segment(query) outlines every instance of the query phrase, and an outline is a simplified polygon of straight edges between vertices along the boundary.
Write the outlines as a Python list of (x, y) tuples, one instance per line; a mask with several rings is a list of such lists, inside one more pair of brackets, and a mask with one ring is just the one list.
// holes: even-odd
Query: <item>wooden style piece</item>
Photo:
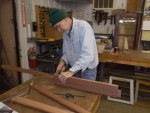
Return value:
[(120, 97), (121, 95), (121, 91), (118, 90), (118, 85), (109, 84), (107, 83), (94, 81), (88, 80), (83, 79), (74, 77), (70, 77), (65, 84), (61, 83), (58, 77), (58, 75), (53, 76), (53, 75), (47, 73), (34, 71), (33, 70), (25, 69), (17, 67), (6, 65), (2, 65), (0, 66), (4, 69), (12, 70), (16, 71), (23, 72), (31, 74), (45, 77), (49, 78), (53, 78), (54, 79), (54, 83), (57, 85), (59, 85), (72, 88), (77, 89), (84, 91), (85, 91), (97, 94), (101, 94), (114, 97)]
[(69, 111), (58, 108), (48, 105), (42, 103), (29, 99), (28, 99), (24, 97), (17, 97), (13, 99), (12, 102), (26, 106), (40, 111), (48, 113), (75, 113), (70, 111)]
[(90, 113), (90, 112), (75, 104), (71, 102), (56, 95), (51, 93), (51, 91), (47, 90), (44, 89), (39, 87), (40, 86), (33, 86), (33, 90), (34, 89), (44, 95), (54, 100), (67, 107), (78, 113)]
[(94, 81), (83, 79), (78, 78), (74, 77), (72, 77), (68, 78), (68, 79), (65, 84), (61, 83), (61, 82), (58, 77), (59, 76), (54, 76), (54, 83), (57, 85), (68, 87), (81, 90), (94, 93), (97, 94), (107, 95), (110, 96), (115, 97), (119, 97), (121, 96), (121, 92), (122, 91), (118, 90), (118, 85), (109, 84), (107, 83)]
[(134, 104), (134, 81), (131, 79), (122, 78), (118, 77), (110, 76), (109, 83), (112, 84), (113, 82), (113, 80), (121, 81), (125, 82), (129, 82), (130, 84), (130, 98), (128, 102), (128, 100), (124, 100), (120, 98), (115, 98), (108, 96), (108, 100), (116, 101), (119, 102), (129, 104)]
[(3, 69), (9, 70), (16, 71), (23, 73), (27, 73), (31, 74), (35, 76), (43, 76), (49, 78), (51, 78), (51, 74), (46, 73), (42, 72), (40, 72), (32, 70), (22, 68), (11, 65), (1, 65), (0, 67)]

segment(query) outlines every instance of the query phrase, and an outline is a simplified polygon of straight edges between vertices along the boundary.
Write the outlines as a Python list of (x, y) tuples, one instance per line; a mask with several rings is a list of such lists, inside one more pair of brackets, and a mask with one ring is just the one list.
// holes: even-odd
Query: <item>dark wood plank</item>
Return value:
[(68, 79), (65, 84), (61, 83), (61, 82), (58, 77), (59, 76), (55, 76), (54, 78), (54, 82), (56, 85), (63, 86), (76, 89), (85, 91), (97, 94), (99, 94), (115, 97), (119, 97), (121, 96), (121, 92), (122, 91), (118, 90), (118, 85), (110, 84), (102, 82), (100, 82), (89, 80), (82, 79), (74, 77), (72, 77), (68, 78)]
[(121, 91), (118, 90), (118, 85), (115, 85), (107, 83), (94, 81), (88, 80), (83, 79), (74, 77), (70, 77), (65, 84), (64, 84), (60, 82), (58, 77), (59, 75), (52, 76), (52, 75), (47, 73), (34, 71), (34, 70), (25, 69), (17, 67), (6, 65), (1, 65), (2, 68), (5, 69), (17, 71), (21, 72), (25, 72), (31, 74), (45, 77), (49, 78), (53, 78), (55, 84), (76, 89), (89, 92), (97, 94), (110, 96), (115, 97), (120, 97), (121, 95)]
[(36, 71), (28, 69), (17, 67), (13, 65), (0, 65), (0, 68), (13, 71), (17, 71), (23, 73), (27, 73), (31, 74), (35, 76), (43, 76), (48, 78), (52, 78), (52, 75), (47, 73)]

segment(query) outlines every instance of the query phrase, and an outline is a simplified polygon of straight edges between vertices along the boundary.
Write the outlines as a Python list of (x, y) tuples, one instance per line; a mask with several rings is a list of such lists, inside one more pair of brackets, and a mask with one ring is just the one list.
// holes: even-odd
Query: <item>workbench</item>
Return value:
[[(47, 89), (54, 93), (71, 93), (77, 95), (83, 95), (86, 97), (74, 97), (74, 99), (70, 98), (69, 100), (91, 112), (92, 113), (96, 113), (97, 110), (99, 106), (100, 102), (100, 100), (101, 96), (81, 91), (68, 88), (58, 86), (54, 85), (53, 81), (52, 80), (45, 77), (41, 77), (35, 77), (34, 80), (34, 85), (39, 85), (39, 87), (44, 87), (42, 88)], [(32, 89), (29, 94), (24, 97), (29, 98), (39, 102), (54, 106), (60, 108), (64, 109), (69, 110), (68, 108), (58, 103), (39, 93)], [(0, 101), (1, 101), (14, 95), (18, 93), (27, 92), (29, 88), (29, 83), (30, 85), (31, 80), (30, 80), (26, 82), (20, 85), (19, 85), (12, 89), (8, 91), (1, 95), (0, 96)], [(42, 112), (17, 104), (13, 103), (9, 101), (9, 102), (4, 103), (13, 109), (20, 113), (42, 113)], [(58, 95), (62, 97), (64, 96), (60, 95)]]
[(143, 51), (133, 50), (125, 50), (122, 52), (113, 53), (111, 52), (104, 52), (99, 54), (99, 62), (101, 63), (100, 68), (100, 79), (103, 79), (103, 74), (104, 66), (106, 62), (113, 63), (128, 65), (143, 67), (150, 68), (150, 54), (144, 53), (141, 52)]

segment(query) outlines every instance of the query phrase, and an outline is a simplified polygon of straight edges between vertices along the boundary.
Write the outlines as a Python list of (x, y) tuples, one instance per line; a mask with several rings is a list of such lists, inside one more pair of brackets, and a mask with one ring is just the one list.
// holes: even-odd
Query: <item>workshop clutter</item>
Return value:
[(97, 10), (93, 9), (94, 11), (92, 12), (96, 14), (94, 16), (96, 23), (97, 21), (98, 26), (102, 21), (104, 21), (104, 25), (106, 25), (108, 20), (109, 20), (111, 25), (114, 24), (115, 24), (116, 19), (116, 15), (119, 15), (125, 12), (125, 9), (116, 9), (111, 11), (111, 12), (103, 10)]
[(108, 16), (108, 12), (106, 12), (102, 10), (97, 10), (94, 12), (92, 13), (95, 13), (95, 21), (96, 21), (98, 25), (104, 20), (104, 25), (106, 25), (108, 19), (110, 19), (110, 23), (113, 24), (114, 24), (115, 20), (114, 21), (114, 16), (112, 15), (113, 16)]
[(35, 8), (36, 10), (36, 20), (37, 24), (36, 28), (37, 26), (36, 37), (38, 39), (42, 39), (46, 41), (50, 41), (53, 40), (53, 41), (62, 39), (62, 33), (53, 28), (49, 23), (48, 9), (50, 8), (46, 7), (42, 7), (37, 5)]
[(97, 44), (97, 47), (98, 53), (103, 53), (105, 49), (105, 43), (99, 42), (95, 43)]
[(114, 47), (112, 47), (112, 43), (111, 39), (99, 39), (101, 40), (97, 39), (97, 41), (96, 41), (98, 53), (102, 53), (106, 50), (110, 50)]
[(146, 9), (145, 7), (145, 11), (144, 15), (149, 16), (150, 16), (150, 7), (149, 5)]
[(34, 47), (30, 47), (28, 51), (28, 54), (29, 66), (31, 69), (36, 69), (37, 65), (36, 56), (37, 51), (36, 53), (36, 48)]

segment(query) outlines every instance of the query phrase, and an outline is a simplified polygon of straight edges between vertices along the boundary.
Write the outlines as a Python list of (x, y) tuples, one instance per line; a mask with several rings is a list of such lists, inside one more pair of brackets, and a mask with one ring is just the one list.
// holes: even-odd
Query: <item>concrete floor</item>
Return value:
[(150, 113), (150, 101), (146, 100), (142, 100), (138, 99), (138, 102), (134, 105), (125, 104), (117, 102), (112, 101), (108, 101), (106, 97), (107, 96), (103, 96), (101, 99), (100, 107), (99, 108), (97, 112), (98, 113)]

